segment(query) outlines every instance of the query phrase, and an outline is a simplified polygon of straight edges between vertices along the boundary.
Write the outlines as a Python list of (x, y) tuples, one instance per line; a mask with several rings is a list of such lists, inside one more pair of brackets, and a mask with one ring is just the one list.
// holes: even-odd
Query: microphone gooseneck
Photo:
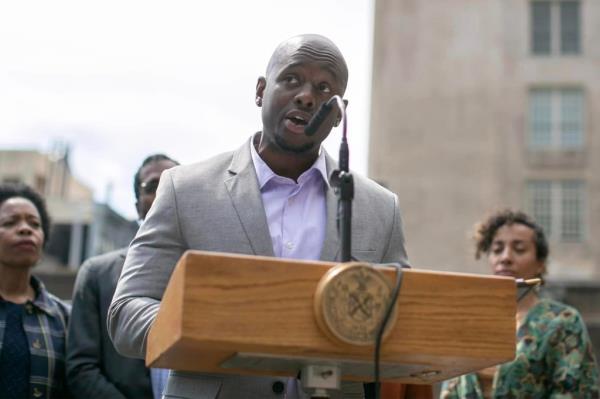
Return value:
[(308, 136), (313, 136), (327, 117), (333, 108), (332, 102), (333, 98), (328, 101), (323, 103), (307, 124), (304, 129), (304, 133)]
[[(349, 148), (347, 140), (347, 119), (344, 100), (339, 95), (335, 95), (321, 105), (304, 128), (304, 133), (309, 137), (315, 134), (333, 109), (334, 103), (339, 108), (343, 126), (342, 137), (339, 152), (338, 167), (331, 175), (330, 182), (338, 199), (337, 220), (337, 228), (340, 241), (340, 262), (349, 262), (353, 260), (351, 251), (352, 209), (352, 203), (354, 196), (354, 181), (349, 166)], [(374, 351), (374, 399), (380, 399), (380, 354), (381, 344), (386, 325), (390, 317), (398, 296), (402, 280), (402, 266), (397, 265), (397, 278), (392, 297), (377, 333)]]

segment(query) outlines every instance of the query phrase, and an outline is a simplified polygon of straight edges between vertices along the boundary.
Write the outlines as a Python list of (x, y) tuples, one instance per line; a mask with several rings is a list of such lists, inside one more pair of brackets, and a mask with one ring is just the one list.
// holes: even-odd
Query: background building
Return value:
[(52, 221), (52, 228), (43, 259), (33, 272), (40, 276), (50, 291), (62, 298), (70, 299), (76, 272), (81, 263), (89, 257), (127, 246), (137, 231), (137, 223), (124, 218), (107, 205), (94, 203), (92, 191), (73, 176), (70, 171), (68, 159), (69, 152), (67, 146), (58, 144), (53, 152), (47, 154), (36, 151), (6, 150), (0, 151), (0, 182), (23, 182), (33, 187), (45, 196)]
[(582, 310), (594, 337), (597, 353), (600, 348), (600, 200), (600, 72), (600, 2), (595, 0), (459, 0), (453, 1), (377, 0), (375, 5), (372, 99), (369, 163), (369, 174), (398, 194), (403, 208), (408, 251), (413, 264), (420, 268), (487, 273), (484, 263), (475, 263), (470, 238), (474, 224), (493, 208), (508, 207), (526, 209), (543, 225), (551, 240), (551, 256), (548, 279), (551, 293)]

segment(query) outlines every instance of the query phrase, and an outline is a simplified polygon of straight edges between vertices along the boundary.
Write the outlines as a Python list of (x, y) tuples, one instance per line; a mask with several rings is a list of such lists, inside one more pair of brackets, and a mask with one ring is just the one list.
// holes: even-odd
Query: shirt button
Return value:
[(33, 342), (32, 346), (36, 349), (41, 349), (42, 347), (42, 346), (39, 340), (37, 339)]
[(292, 242), (287, 242), (286, 244), (286, 248), (291, 250), (292, 248), (293, 250), (293, 246), (294, 246)]
[(283, 382), (279, 381), (275, 381), (272, 385), (272, 391), (276, 394), (280, 394), (284, 392), (285, 388), (285, 386)]
[(43, 396), (42, 390), (41, 392), (37, 387), (34, 387), (33, 391), (33, 395), (35, 398), (39, 398)]
[(31, 304), (29, 303), (28, 303), (25, 305), (25, 309), (28, 314), (32, 314), (33, 313), (33, 309)]

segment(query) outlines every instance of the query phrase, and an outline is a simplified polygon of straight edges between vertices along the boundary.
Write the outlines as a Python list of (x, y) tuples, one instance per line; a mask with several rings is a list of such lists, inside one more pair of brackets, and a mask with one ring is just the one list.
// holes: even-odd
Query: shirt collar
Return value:
[[(254, 140), (250, 140), (250, 148), (253, 165), (258, 179), (259, 187), (261, 189), (274, 177), (278, 176), (264, 161), (257, 152), (254, 145)], [(319, 150), (319, 155), (311, 167), (301, 174), (299, 180), (313, 169), (318, 171), (324, 182), (329, 186), (329, 180), (327, 174), (327, 170), (325, 152), (321, 147)]]
[[(60, 309), (58, 309), (58, 306), (45, 288), (44, 284), (38, 278), (34, 276), (30, 276), (30, 283), (34, 291), (34, 297), (33, 301), (27, 301), (24, 305), (28, 308), (34, 307), (42, 311), (52, 317), (56, 317), (60, 315)], [(1, 296), (0, 297), (0, 301), (5, 301)]]
[(53, 301), (41, 280), (34, 276), (31, 276), (31, 284), (36, 294), (32, 304), (39, 309), (51, 316), (57, 317), (60, 312), (55, 302)]

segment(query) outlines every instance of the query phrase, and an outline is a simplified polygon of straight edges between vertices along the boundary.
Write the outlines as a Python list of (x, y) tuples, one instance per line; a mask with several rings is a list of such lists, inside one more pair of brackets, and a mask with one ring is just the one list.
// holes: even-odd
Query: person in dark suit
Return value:
[[(146, 368), (143, 360), (123, 357), (116, 352), (108, 335), (106, 324), (107, 312), (126, 257), (127, 247), (109, 253), (88, 259), (81, 267), (76, 278), (72, 304), (72, 317), (70, 322), (67, 346), (67, 376), (69, 388), (74, 397), (88, 399), (99, 398), (152, 398), (155, 379), (160, 377), (160, 373), (153, 373), (151, 381), (150, 371)], [(144, 219), (154, 200), (161, 172), (179, 164), (163, 154), (154, 154), (144, 160), (134, 177), (134, 190), (136, 198), (136, 208), (140, 221)]]

